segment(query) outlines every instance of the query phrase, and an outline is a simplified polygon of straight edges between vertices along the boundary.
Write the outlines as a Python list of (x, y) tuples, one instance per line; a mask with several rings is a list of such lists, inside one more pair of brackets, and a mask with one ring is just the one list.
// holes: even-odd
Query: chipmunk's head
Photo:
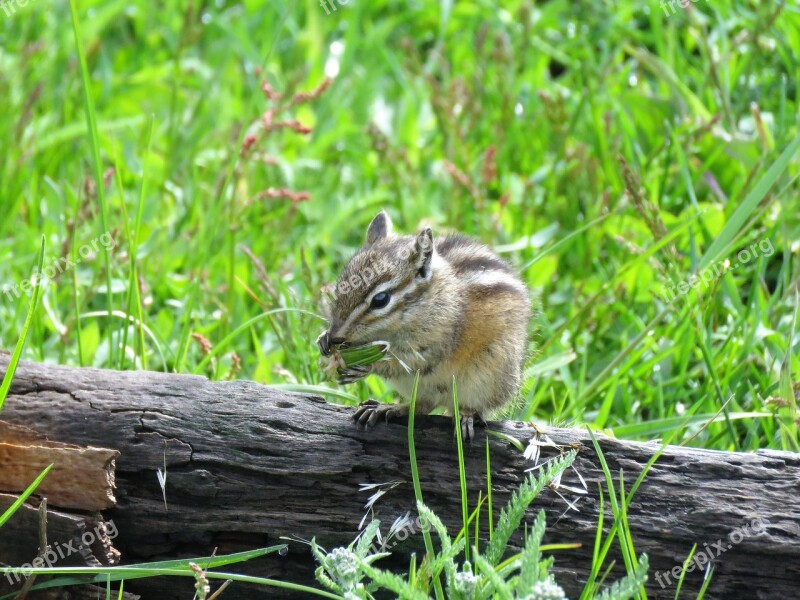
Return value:
[(365, 244), (351, 259), (339, 275), (335, 290), (327, 341), (320, 341), (320, 347), (326, 355), (330, 349), (325, 345), (346, 342), (356, 344), (380, 340), (394, 343), (402, 338), (402, 332), (411, 324), (422, 326), (425, 309), (424, 297), (433, 275), (435, 255), (431, 229), (427, 227), (415, 236), (401, 236), (393, 234), (391, 218), (383, 210), (372, 221), (367, 230)]

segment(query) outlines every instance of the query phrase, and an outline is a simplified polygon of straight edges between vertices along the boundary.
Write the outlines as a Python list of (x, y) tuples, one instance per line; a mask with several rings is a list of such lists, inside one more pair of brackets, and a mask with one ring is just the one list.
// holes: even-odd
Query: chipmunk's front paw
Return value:
[(339, 384), (347, 384), (356, 382), (366, 377), (371, 371), (371, 365), (364, 365), (362, 366), (357, 366), (347, 367), (339, 369)]
[(373, 400), (367, 400), (359, 405), (357, 410), (352, 417), (358, 426), (368, 429), (375, 425), (379, 419), (383, 419), (387, 423), (393, 420), (407, 415), (409, 411), (409, 405), (383, 404)]
[(477, 425), (485, 428), (488, 425), (480, 413), (477, 412), (472, 415), (461, 415), (460, 420), (460, 425), (463, 439), (471, 442), (474, 438), (474, 426)]

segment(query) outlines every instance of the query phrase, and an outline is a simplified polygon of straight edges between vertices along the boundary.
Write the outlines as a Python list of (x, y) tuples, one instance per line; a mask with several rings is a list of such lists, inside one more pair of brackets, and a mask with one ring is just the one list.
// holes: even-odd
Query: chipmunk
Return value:
[[(485, 424), (483, 414), (503, 407), (517, 394), (521, 378), (521, 366), (525, 356), (531, 305), (527, 288), (515, 271), (484, 244), (459, 234), (433, 239), (431, 228), (425, 228), (415, 236), (393, 234), (391, 218), (383, 210), (370, 222), (363, 247), (352, 257), (339, 276), (331, 311), (330, 326), (316, 341), (323, 355), (329, 356), (333, 345), (345, 343), (356, 345), (379, 340), (390, 342), (391, 353), (386, 360), (348, 369), (341, 381), (350, 383), (372, 372), (387, 380), (406, 398), (411, 398), (415, 377), (419, 371), (416, 410), (426, 413), (442, 406), (447, 414), (453, 414), (453, 379), (456, 383), (462, 430), (467, 439), (474, 438), (474, 423)], [(370, 428), (381, 418), (387, 421), (408, 414), (409, 404), (384, 404), (369, 400), (360, 405), (353, 418), (361, 427)]]

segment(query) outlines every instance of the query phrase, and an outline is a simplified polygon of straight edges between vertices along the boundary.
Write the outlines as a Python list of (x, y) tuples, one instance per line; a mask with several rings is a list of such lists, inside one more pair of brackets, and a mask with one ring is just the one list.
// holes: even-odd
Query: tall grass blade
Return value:
[[(414, 425), (417, 393), (420, 373), (417, 372), (412, 390), (410, 412), (409, 410), (408, 431), (409, 457), (412, 475), (413, 486), (416, 500), (418, 504), (424, 504), (419, 476), (414, 439)], [(423, 537), (429, 564), (433, 562), (435, 558), (435, 553), (431, 536), (427, 528), (422, 528)], [(444, 600), (444, 594), (440, 579), (437, 574), (431, 571), (437, 600)]]
[[(132, 303), (136, 303), (138, 326), (138, 341), (140, 353), (140, 363), (143, 370), (147, 370), (147, 359), (144, 340), (143, 310), (140, 289), (139, 291), (137, 261), (139, 241), (146, 189), (147, 179), (147, 167), (152, 148), (152, 144), (155, 122), (155, 117), (151, 115), (147, 146), (144, 156), (142, 174), (133, 233), (130, 226), (121, 178), (117, 177), (125, 233), (130, 251), (130, 263), (127, 295), (125, 303), (127, 315), (131, 315)], [(123, 328), (122, 345), (119, 368), (124, 370), (125, 362), (125, 353), (129, 328), (126, 324)]]
[(2, 411), (3, 406), (11, 386), (12, 381), (23, 350), (28, 331), (32, 321), (38, 302), (40, 293), (42, 268), (43, 264), (45, 248), (45, 239), (42, 235), (40, 251), (37, 262), (37, 268), (28, 311), (21, 334), (10, 359), (9, 364), (0, 387), (0, 411)]
[(595, 600), (626, 600), (634, 597), (644, 584), (647, 579), (647, 573), (649, 566), (649, 562), (646, 554), (642, 554), (632, 573), (627, 575), (597, 596), (596, 595)]
[[(457, 386), (455, 377), (453, 377), (454, 424), (457, 442), (457, 446), (459, 470), (459, 476), (461, 496), (462, 514), (463, 528), (466, 535), (467, 532), (469, 515), (466, 480), (463, 449), (463, 445), (460, 414), (458, 400)], [(469, 544), (465, 544), (465, 560), (470, 561)]]
[[(103, 171), (100, 155), (100, 147), (95, 106), (91, 88), (91, 80), (81, 38), (79, 20), (76, 5), (76, 0), (70, 0), (73, 30), (80, 67), (84, 93), (84, 104), (92, 151), (94, 177), (98, 201), (100, 206), (101, 228), (101, 235), (109, 232), (108, 221), (108, 209), (105, 194)], [(109, 245), (103, 244), (103, 250), (105, 267), (108, 317), (108, 340), (109, 352), (108, 361), (110, 365), (114, 365), (114, 352), (112, 320), (113, 302), (111, 263)]]
[(53, 467), (54, 465), (50, 463), (28, 487), (0, 517), (0, 529), (8, 520), (33, 493)]
[(800, 135), (798, 135), (787, 147), (733, 213), (720, 234), (711, 245), (700, 260), (696, 270), (701, 271), (720, 258), (733, 240), (739, 233), (745, 222), (773, 186), (777, 179), (781, 176), (800, 147)]

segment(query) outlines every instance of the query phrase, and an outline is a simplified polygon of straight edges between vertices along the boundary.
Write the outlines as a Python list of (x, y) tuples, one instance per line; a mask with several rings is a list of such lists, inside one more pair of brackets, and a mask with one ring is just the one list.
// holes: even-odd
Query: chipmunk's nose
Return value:
[(341, 344), (345, 342), (346, 338), (341, 335), (341, 325), (334, 320), (330, 321), (330, 326), (328, 330), (328, 334), (331, 345)]

